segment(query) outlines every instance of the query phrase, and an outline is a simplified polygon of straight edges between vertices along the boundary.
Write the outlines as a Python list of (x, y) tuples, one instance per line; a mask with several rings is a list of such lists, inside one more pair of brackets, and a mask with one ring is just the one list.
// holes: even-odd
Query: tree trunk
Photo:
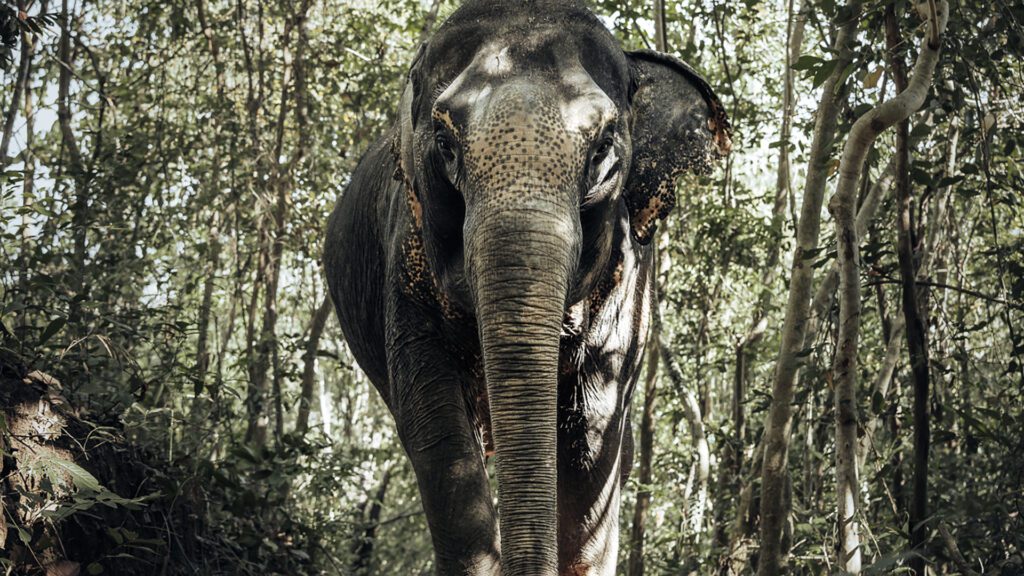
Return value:
[[(887, 329), (883, 331), (887, 344), (882, 363), (872, 385), (872, 394), (884, 399), (888, 397), (897, 362), (902, 351), (905, 340), (905, 316), (901, 314), (892, 319)], [(940, 189), (935, 193), (930, 221), (934, 224), (928, 229), (924, 245), (921, 250), (916, 276), (919, 282), (926, 279), (934, 268), (939, 257), (939, 243), (947, 206), (949, 186)], [(953, 175), (958, 154), (959, 128), (954, 121), (951, 127), (946, 157), (946, 176)], [(860, 451), (862, 462), (871, 449), (875, 433), (882, 420), (881, 414), (878, 418), (870, 418), (866, 424)], [(893, 166), (898, 158), (898, 154), (892, 157)], [(860, 218), (858, 216), (858, 230), (861, 234), (863, 229), (859, 227)], [(880, 306), (884, 304), (884, 299), (879, 296)], [(883, 285), (878, 285), (879, 291)], [(883, 319), (884, 325), (888, 319)]]
[[(199, 312), (195, 383), (194, 394), (198, 397), (204, 387), (210, 362), (209, 345), (209, 328), (215, 282), (220, 264), (220, 232), (223, 220), (219, 206), (212, 206), (206, 250), (206, 265), (203, 271), (204, 275), (202, 301)], [(225, 91), (224, 66), (220, 56), (220, 48), (208, 19), (205, 0), (196, 0), (196, 13), (202, 31), (207, 40), (207, 46), (214, 64), (215, 76), (215, 85), (218, 99), (217, 104), (222, 105), (226, 102)], [(221, 171), (218, 156), (215, 151), (209, 189), (212, 199), (218, 198), (220, 194)], [(222, 140), (223, 126), (219, 114), (213, 114), (210, 119), (213, 134), (212, 141), (218, 143)]]
[(645, 377), (643, 411), (640, 429), (640, 457), (638, 469), (638, 479), (639, 485), (634, 510), (628, 570), (629, 576), (642, 576), (644, 572), (644, 548), (645, 522), (651, 499), (653, 446), (655, 431), (655, 422), (654, 413), (657, 390), (658, 373), (660, 352), (658, 342), (660, 335), (660, 314), (655, 310), (655, 316), (650, 335)]
[[(33, 60), (29, 58), (25, 82), (23, 90), (23, 115), (25, 119), (25, 144), (22, 154), (23, 164), (23, 179), (22, 200), (24, 208), (29, 208), (34, 200), (35, 161), (35, 113), (33, 103), (32, 78), (33, 68)], [(25, 210), (21, 218), (19, 236), (23, 253), (28, 253), (31, 236), (29, 224), (29, 210)], [(37, 40), (34, 36), (29, 36), (27, 44), (23, 45), (23, 49), (34, 53)], [(28, 274), (23, 272), (18, 276), (22, 291), (27, 290), (28, 282)], [(48, 0), (43, 0), (40, 5), (40, 13), (46, 13), (48, 9)], [(5, 164), (0, 159), (0, 172)]]
[(681, 399), (684, 410), (684, 416), (688, 424), (694, 451), (697, 455), (696, 470), (696, 496), (688, 514), (692, 530), (697, 536), (703, 529), (703, 519), (707, 504), (708, 487), (710, 474), (710, 452), (705, 430), (700, 404), (695, 393), (686, 388), (683, 374), (664, 338), (658, 341), (662, 361), (674, 389)]
[(835, 222), (840, 282), (840, 326), (832, 372), (835, 391), (838, 552), (837, 565), (847, 572), (857, 575), (861, 568), (861, 555), (857, 514), (859, 475), (857, 459), (857, 353), (861, 312), (859, 238), (854, 221), (857, 184), (860, 179), (864, 161), (871, 143), (858, 141), (856, 128), (863, 126), (859, 121), (847, 142), (840, 168), (840, 177), (835, 194), (828, 205)]
[[(21, 95), (25, 92), (28, 85), (32, 59), (34, 55), (34, 42), (31, 34), (21, 32), (21, 51), (10, 103), (4, 117), (3, 129), (0, 138), (0, 173), (8, 165), (7, 155), (14, 130), (14, 126), (20, 104)], [(17, 5), (19, 12), (27, 9), (25, 0), (18, 0)]]
[[(263, 247), (266, 268), (262, 325), (249, 391), (249, 427), (246, 434), (246, 441), (259, 445), (265, 443), (267, 420), (265, 412), (268, 371), (272, 369), (271, 379), (275, 414), (275, 440), (279, 440), (283, 432), (283, 413), (281, 394), (281, 374), (276, 330), (278, 315), (278, 292), (287, 227), (288, 210), (294, 179), (294, 170), (305, 158), (308, 139), (305, 131), (308, 119), (306, 87), (305, 52), (308, 45), (308, 26), (307, 17), (311, 0), (304, 0), (286, 24), (283, 50), (284, 62), (281, 99), (275, 131), (275, 142), (273, 158), (277, 163), (272, 180), (275, 191), (275, 202), (271, 216), (273, 226)], [(289, 162), (282, 162), (288, 106), (293, 97), (295, 101), (296, 131), (295, 150)], [(299, 30), (294, 57), (290, 49), (292, 29)], [(294, 96), (288, 91), (294, 79)]]
[(668, 51), (666, 28), (665, 9), (664, 0), (654, 0), (655, 45), (658, 51), (664, 52)]
[(755, 546), (752, 535), (756, 526), (757, 516), (759, 512), (759, 504), (756, 498), (755, 489), (756, 479), (760, 477), (764, 445), (763, 441), (759, 441), (755, 448), (752, 456), (750, 469), (740, 487), (736, 511), (733, 523), (728, 531), (728, 545), (727, 552), (720, 563), (721, 569), (719, 573), (725, 576), (736, 576), (747, 573), (748, 561)]
[[(276, 200), (271, 213), (272, 226), (261, 246), (262, 267), (265, 271), (262, 324), (258, 341), (249, 392), (250, 410), (246, 441), (258, 445), (265, 445), (268, 423), (266, 410), (268, 375), (277, 346), (276, 337), (276, 326), (278, 317), (277, 298), (284, 239), (286, 231), (289, 185), (285, 180), (282, 168), (279, 163), (273, 180)], [(284, 64), (281, 99), (276, 129), (277, 133), (274, 160), (279, 159), (283, 144), (285, 125), (290, 94), (293, 58), (289, 45), (291, 40), (291, 26), (287, 23), (283, 51)]]
[[(772, 210), (771, 231), (776, 240), (770, 247), (764, 264), (760, 286), (769, 287), (775, 282), (784, 232), (787, 202), (791, 192), (790, 142), (792, 129), (792, 119), (795, 107), (794, 89), (795, 79), (791, 65), (799, 56), (802, 49), (808, 0), (801, 0), (799, 8), (794, 12), (794, 0), (788, 0), (787, 33), (783, 74), (783, 96), (776, 181)], [(743, 468), (743, 448), (745, 441), (745, 420), (744, 405), (749, 377), (749, 366), (752, 354), (751, 348), (763, 338), (768, 326), (766, 315), (772, 299), (772, 292), (765, 287), (756, 303), (748, 329), (736, 346), (734, 352), (735, 363), (733, 376), (732, 417), (734, 432), (733, 443), (725, 446), (721, 466), (720, 484), (723, 488), (738, 487), (740, 494), (745, 490), (740, 481)], [(724, 521), (717, 529), (719, 543), (726, 542), (726, 527)], [(742, 500), (736, 511), (737, 516), (747, 516), (749, 510), (742, 510), (743, 504)], [(752, 528), (755, 524), (742, 521), (738, 525)]]
[[(903, 122), (921, 107), (931, 85), (931, 78), (938, 60), (938, 37), (933, 37), (923, 46), (910, 84), (894, 98), (867, 112), (855, 122), (843, 150), (835, 194), (828, 205), (835, 221), (840, 279), (840, 325), (833, 371), (833, 383), (835, 387), (837, 437), (836, 444), (838, 545), (839, 549), (838, 565), (850, 573), (860, 573), (861, 561), (857, 514), (859, 480), (857, 462), (857, 435), (858, 419), (856, 407), (857, 375), (857, 350), (860, 321), (859, 242), (854, 217), (857, 189), (865, 159), (874, 141), (880, 133), (897, 123)], [(901, 271), (904, 275), (904, 308), (908, 306), (907, 293), (914, 294), (916, 278), (912, 267), (903, 266), (903, 250), (901, 250)], [(907, 178), (906, 166), (897, 156), (897, 181)], [(901, 204), (905, 209), (900, 225), (909, 224), (909, 200), (901, 197)], [(944, 31), (946, 5), (942, 4), (942, 17), (933, 13), (930, 18), (939, 20), (938, 28)], [(911, 314), (907, 313), (908, 334), (913, 331)], [(928, 402), (926, 378), (924, 403)], [(917, 480), (915, 471), (915, 501), (917, 497)], [(927, 365), (925, 356), (924, 372), (927, 379)], [(902, 186), (897, 185), (897, 192), (900, 196)], [(909, 235), (905, 248), (910, 250)], [(915, 377), (915, 398), (917, 389), (917, 377)], [(915, 429), (919, 424), (915, 417)]]
[(73, 68), (73, 53), (71, 47), (71, 30), (73, 17), (68, 7), (68, 0), (63, 0), (61, 12), (61, 32), (58, 44), (59, 73), (58, 78), (58, 120), (62, 145), (69, 158), (69, 168), (74, 184), (75, 192), (72, 204), (72, 217), (73, 245), (71, 257), (71, 269), (70, 288), (75, 297), (70, 301), (68, 322), (72, 330), (79, 335), (84, 333), (81, 303), (85, 295), (85, 267), (87, 252), (87, 235), (89, 219), (89, 207), (88, 174), (81, 150), (71, 124), (72, 118), (70, 99), (70, 86)]
[(315, 379), (315, 371), (320, 341), (327, 321), (333, 308), (333, 304), (328, 294), (314, 313), (311, 321), (309, 334), (303, 359), (303, 371), (298, 411), (296, 419), (295, 431), (300, 436), (304, 436), (307, 431)]
[(821, 208), (827, 175), (827, 167), (839, 112), (847, 93), (843, 72), (851, 60), (850, 46), (856, 29), (861, 3), (856, 0), (850, 3), (849, 20), (842, 25), (835, 42), (838, 64), (824, 85), (815, 124), (800, 219), (797, 231), (797, 244), (793, 259), (788, 301), (772, 392), (772, 399), (765, 427), (765, 445), (762, 469), (761, 526), (761, 549), (758, 565), (759, 576), (771, 576), (780, 572), (783, 562), (782, 537), (784, 523), (789, 512), (784, 495), (788, 474), (788, 451), (791, 433), (793, 389), (800, 358), (808, 314), (813, 276), (813, 259), (817, 256)]
[(439, 10), (442, 0), (433, 0), (433, 1), (425, 17), (423, 28), (420, 35), (420, 42), (426, 42), (429, 38), (433, 28), (436, 22)]
[(377, 530), (380, 524), (380, 518), (384, 500), (391, 478), (391, 468), (387, 467), (384, 471), (379, 484), (372, 499), (362, 506), (364, 524), (353, 545), (353, 558), (349, 573), (355, 576), (369, 576), (372, 562)]
[[(199, 311), (195, 382), (194, 394), (197, 398), (205, 386), (206, 377), (209, 367), (209, 326), (216, 278), (219, 267), (219, 254), (221, 247), (219, 239), (220, 229), (220, 214), (215, 212), (211, 217), (207, 246), (207, 261), (203, 271), (205, 275), (203, 282), (202, 300)], [(219, 180), (216, 175), (212, 179), (214, 184), (213, 191), (217, 190), (216, 184)], [(214, 169), (215, 173), (220, 170)]]
[[(887, 341), (885, 353), (881, 364), (876, 375), (871, 388), (871, 394), (885, 400), (889, 395), (889, 389), (892, 383), (898, 359), (903, 349), (902, 344), (904, 340), (904, 322), (902, 316), (895, 319), (890, 329), (890, 335)], [(883, 415), (880, 414), (877, 418), (870, 418), (865, 424), (864, 436), (860, 440), (861, 446), (859, 452), (862, 463), (872, 448), (876, 431), (882, 420)]]
[[(912, 210), (912, 192), (909, 179), (909, 114), (904, 114), (899, 120), (900, 126), (897, 132), (897, 189), (898, 211), (897, 219), (899, 268), (902, 285), (902, 305), (913, 380), (914, 404), (914, 464), (913, 487), (909, 518), (910, 543), (915, 554), (911, 556), (910, 567), (918, 576), (924, 576), (926, 563), (922, 552), (927, 539), (927, 479), (930, 442), (929, 417), (929, 367), (926, 322), (918, 302), (916, 285), (917, 275), (914, 259), (914, 226)], [(909, 93), (916, 104), (910, 111), (916, 110), (923, 102), (931, 83), (931, 75), (937, 62), (948, 9), (945, 2), (930, 3), (931, 28), (921, 46), (912, 77), (907, 84), (901, 60), (894, 52), (902, 41), (897, 24), (895, 10), (890, 6), (886, 13), (886, 35), (895, 82), (898, 90), (903, 83), (907, 86), (897, 98)]]

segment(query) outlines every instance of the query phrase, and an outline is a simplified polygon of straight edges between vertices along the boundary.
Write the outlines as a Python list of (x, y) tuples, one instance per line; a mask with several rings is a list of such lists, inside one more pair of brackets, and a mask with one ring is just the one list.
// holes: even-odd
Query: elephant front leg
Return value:
[(496, 515), (490, 498), (488, 481), (479, 453), (474, 454), (464, 450), (462, 431), (449, 429), (438, 433), (452, 436), (433, 447), (424, 447), (415, 439), (402, 439), (412, 462), (431, 534), (435, 555), (436, 572), (440, 575), (500, 576), (500, 559)]
[[(391, 402), (401, 441), (413, 465), (435, 552), (436, 572), (440, 575), (496, 576), (501, 573), (497, 521), (481, 447), (475, 430), (469, 419), (463, 395), (462, 382), (455, 360), (430, 336), (407, 330), (393, 335), (390, 359)], [(414, 323), (407, 315), (399, 324)]]
[(561, 576), (614, 576), (618, 557), (619, 532), (620, 472), (617, 464), (612, 470), (590, 474), (568, 474), (559, 476), (559, 572)]
[[(626, 415), (619, 412), (601, 417), (592, 411), (582, 411), (567, 419), (560, 430), (558, 491), (559, 511), (559, 576), (615, 576), (619, 542), (619, 512), (621, 489), (628, 472), (623, 470), (623, 459), (631, 460), (631, 433), (626, 422)], [(594, 424), (595, 420), (606, 424), (601, 431)]]

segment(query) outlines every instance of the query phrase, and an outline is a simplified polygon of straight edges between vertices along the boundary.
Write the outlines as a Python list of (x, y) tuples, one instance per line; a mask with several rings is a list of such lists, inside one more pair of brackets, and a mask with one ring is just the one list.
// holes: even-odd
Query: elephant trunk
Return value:
[(557, 387), (560, 335), (569, 284), (579, 259), (579, 218), (565, 205), (549, 199), (557, 194), (534, 193), (506, 194), (505, 198), (520, 198), (477, 216), (466, 229), (466, 252), (480, 332), (493, 435), (497, 456), (502, 576), (557, 575)]

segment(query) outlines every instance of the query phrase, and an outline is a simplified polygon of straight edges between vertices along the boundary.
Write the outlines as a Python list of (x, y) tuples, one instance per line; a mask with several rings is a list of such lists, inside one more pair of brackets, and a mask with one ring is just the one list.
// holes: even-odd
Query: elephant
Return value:
[[(421, 45), (409, 69), (393, 125), (364, 154), (329, 218), (323, 258), (329, 288), (348, 348), (393, 415), (398, 436), (414, 470), (430, 534), (437, 574), (613, 575), (616, 563), (621, 485), (631, 468), (633, 449), (628, 407), (640, 371), (655, 299), (652, 237), (675, 203), (676, 177), (685, 172), (705, 172), (731, 148), (731, 128), (722, 104), (703, 77), (677, 58), (650, 50), (627, 52), (583, 2), (542, 0), (467, 0)], [(486, 460), (495, 457), (497, 505), (492, 495)]]

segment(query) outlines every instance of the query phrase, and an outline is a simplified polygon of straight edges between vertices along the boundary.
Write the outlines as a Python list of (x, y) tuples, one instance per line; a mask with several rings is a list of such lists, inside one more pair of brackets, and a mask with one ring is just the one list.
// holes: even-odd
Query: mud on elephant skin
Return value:
[[(703, 171), (730, 148), (729, 126), (720, 102), (697, 72), (673, 57), (649, 51), (625, 52), (591, 12), (575, 2), (469, 1), (456, 11), (418, 52), (409, 72), (396, 123), (364, 156), (330, 218), (324, 258), (332, 297), (351, 351), (392, 412), (400, 438), (415, 470), (440, 574), (554, 575), (614, 573), (620, 486), (632, 459), (629, 403), (639, 370), (654, 298), (651, 237), (675, 202), (675, 177), (685, 171)], [(495, 506), (484, 464), (495, 453), (499, 504)]]

